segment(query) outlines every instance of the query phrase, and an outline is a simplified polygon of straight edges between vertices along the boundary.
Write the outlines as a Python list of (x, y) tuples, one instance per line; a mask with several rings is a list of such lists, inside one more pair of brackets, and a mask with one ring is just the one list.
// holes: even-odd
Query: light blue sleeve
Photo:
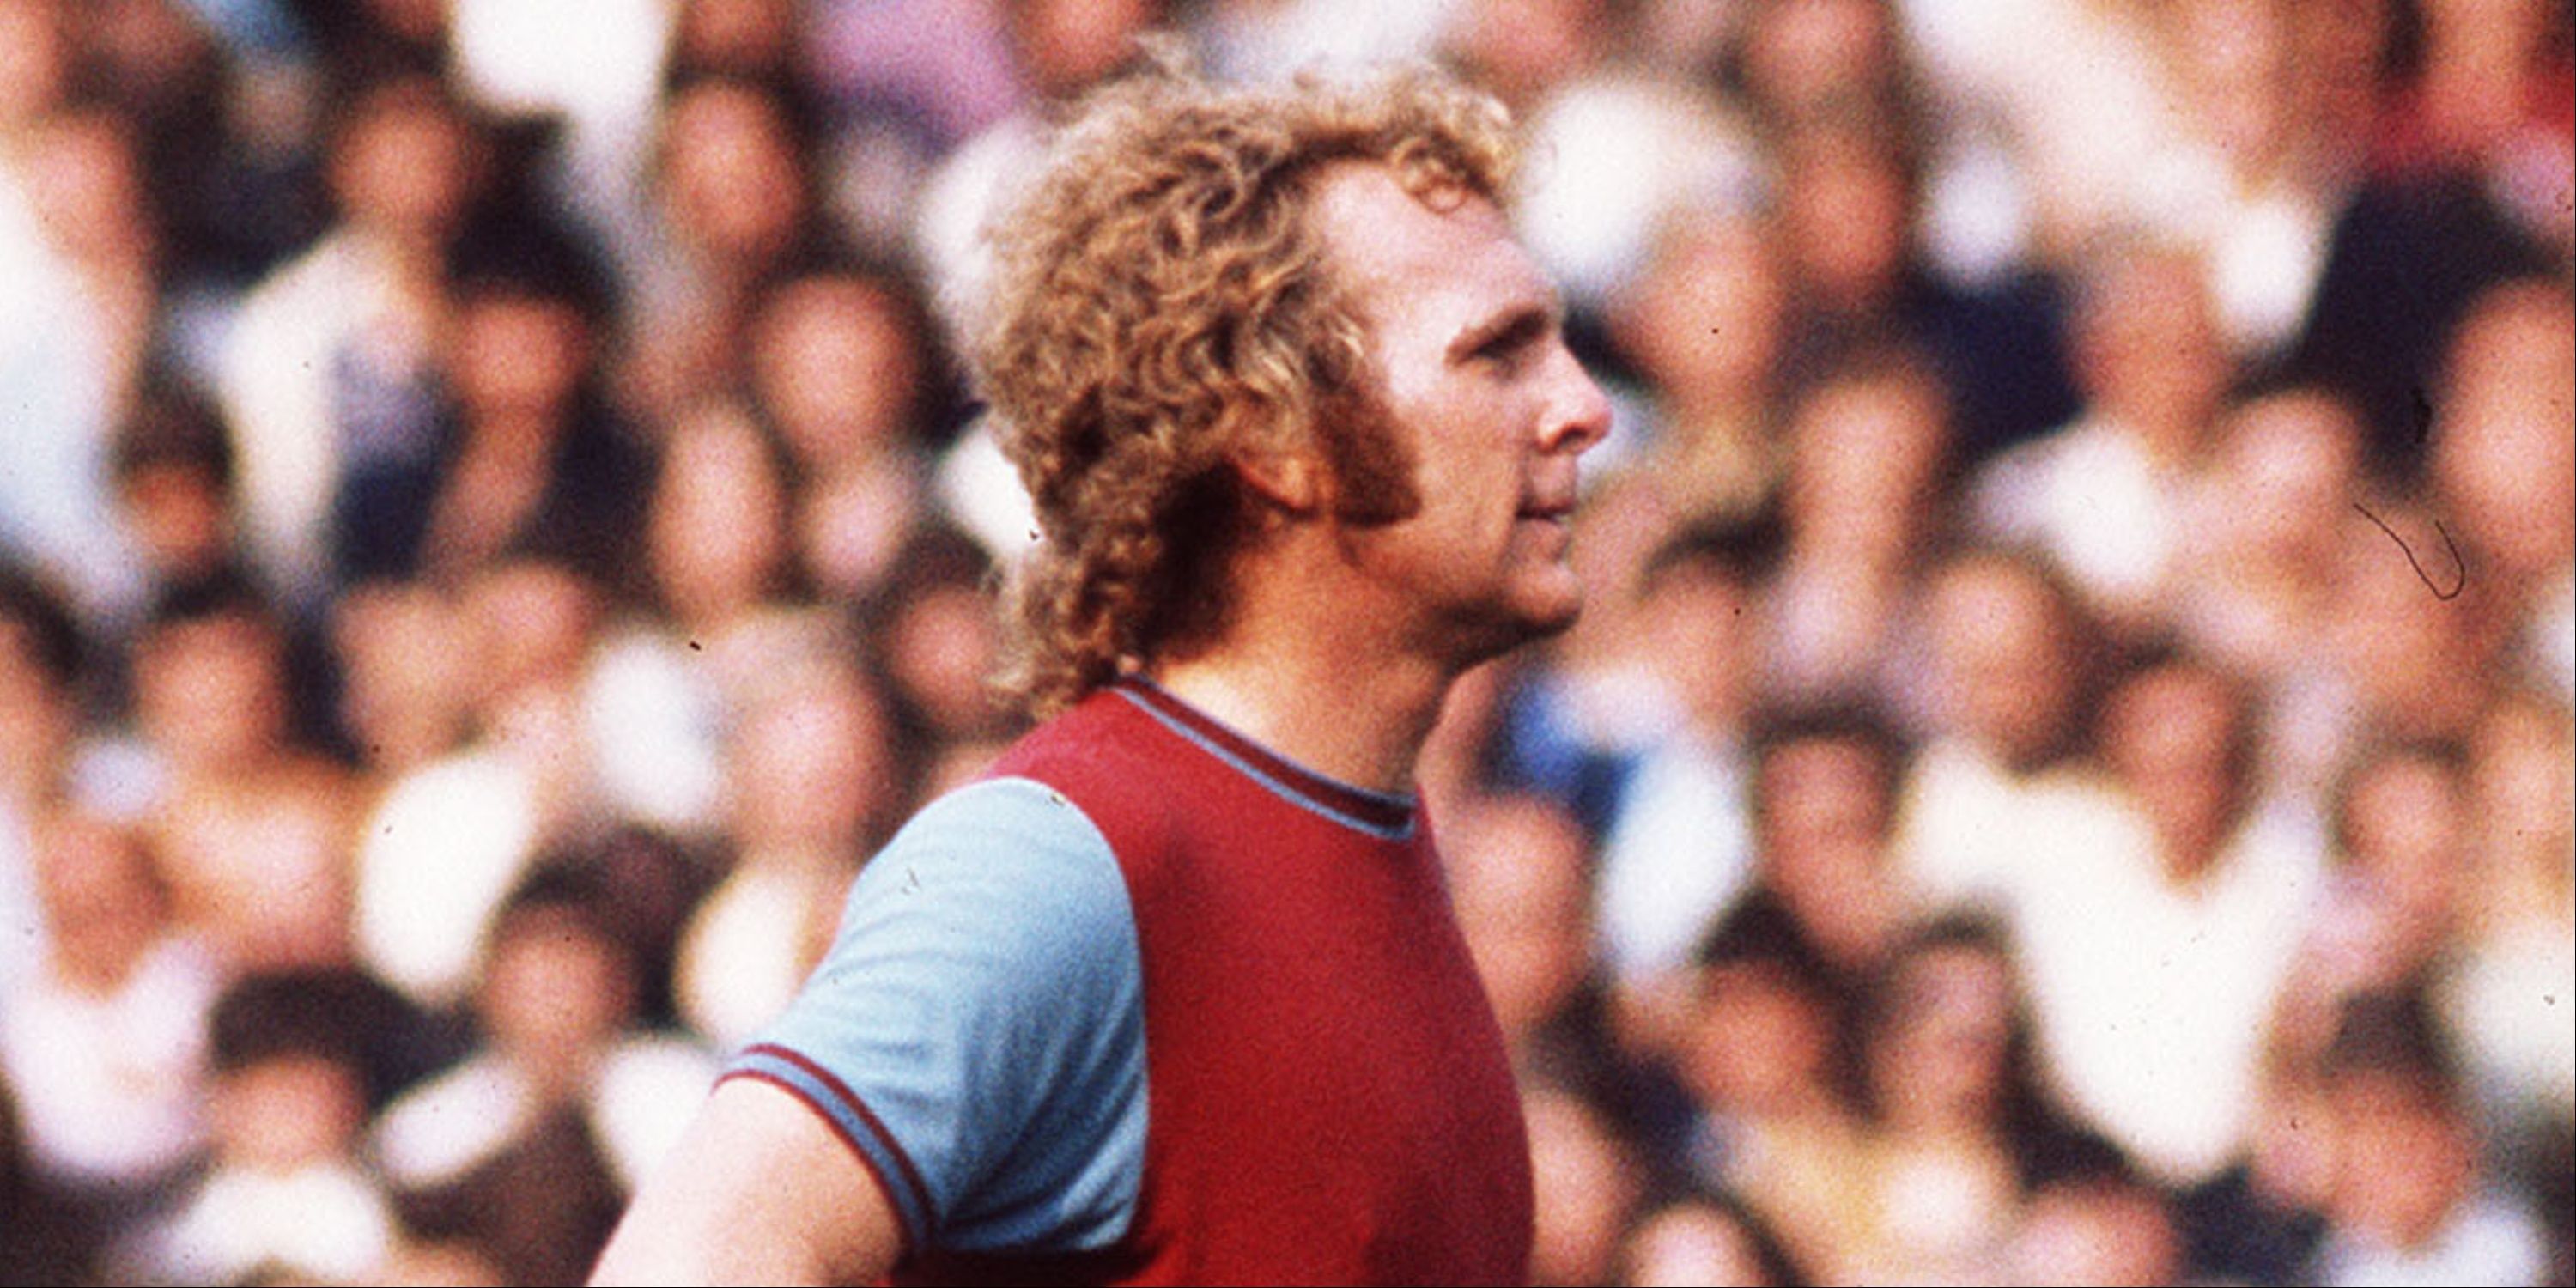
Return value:
[(915, 1250), (1062, 1252), (1103, 1248), (1126, 1231), (1140, 1190), (1146, 1106), (1141, 967), (1127, 886), (1105, 838), (1081, 811), (1049, 788), (1027, 779), (975, 783), (930, 805), (866, 866), (852, 888), (836, 944), (785, 1015), (737, 1058), (725, 1075), (760, 1078), (801, 1097), (822, 1116), (880, 1179)]

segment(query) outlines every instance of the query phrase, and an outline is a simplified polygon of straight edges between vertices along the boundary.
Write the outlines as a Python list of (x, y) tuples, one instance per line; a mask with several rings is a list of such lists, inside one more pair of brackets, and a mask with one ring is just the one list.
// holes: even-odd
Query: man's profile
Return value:
[(1061, 133), (1047, 169), (994, 227), (997, 272), (969, 349), (1044, 531), (1014, 583), (1015, 689), (1046, 719), (983, 778), (927, 806), (856, 880), (836, 945), (786, 1016), (736, 1059), (675, 1155), (640, 1193), (599, 1268), (603, 1281), (1518, 1282), (1526, 1277), (1531, 1226), (1529, 1157), (1510, 1066), (1450, 909), (1412, 775), (1449, 683), (1470, 666), (1572, 622), (1583, 592), (1567, 560), (1578, 456), (1607, 430), (1608, 403), (1565, 346), (1556, 291), (1515, 241), (1497, 203), (1511, 160), (1507, 121), (1492, 101), (1428, 70), (1240, 89), (1153, 70), (1106, 88)]

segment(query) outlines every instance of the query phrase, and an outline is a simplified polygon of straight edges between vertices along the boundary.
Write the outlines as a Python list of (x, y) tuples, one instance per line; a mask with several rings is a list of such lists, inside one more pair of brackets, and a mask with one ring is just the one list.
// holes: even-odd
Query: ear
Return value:
[(1328, 474), (1322, 462), (1310, 451), (1254, 450), (1236, 453), (1230, 461), (1236, 473), (1250, 492), (1290, 515), (1304, 517), (1322, 513), (1331, 499)]

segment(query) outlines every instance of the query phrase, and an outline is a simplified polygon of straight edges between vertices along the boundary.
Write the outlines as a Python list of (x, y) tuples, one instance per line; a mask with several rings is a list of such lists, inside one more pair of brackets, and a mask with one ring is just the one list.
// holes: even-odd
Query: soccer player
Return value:
[(1500, 107), (1432, 71), (1231, 89), (1159, 69), (1095, 95), (994, 231), (998, 272), (969, 349), (1044, 531), (1015, 585), (1018, 688), (1047, 719), (978, 781), (926, 807), (855, 881), (836, 946), (784, 1018), (735, 1060), (669, 1164), (645, 1184), (600, 1265), (602, 1281), (1522, 1282), (1533, 1215), (1525, 1131), (1501, 1039), (1450, 911), (1412, 773), (1447, 687), (1465, 668), (1572, 622), (1583, 591), (1567, 560), (1579, 455), (1607, 431), (1608, 402), (1564, 344), (1557, 292), (1514, 240), (1496, 201), (1512, 157)]

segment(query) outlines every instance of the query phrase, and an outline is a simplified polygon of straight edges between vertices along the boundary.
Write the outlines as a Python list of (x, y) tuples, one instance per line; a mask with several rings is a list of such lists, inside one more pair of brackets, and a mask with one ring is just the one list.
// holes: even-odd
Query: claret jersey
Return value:
[(1417, 803), (1336, 783), (1285, 761), (1150, 684), (1129, 680), (1098, 693), (1017, 743), (985, 778), (927, 807), (865, 869), (854, 886), (836, 944), (789, 1012), (727, 1071), (787, 1088), (821, 1114), (887, 1192), (908, 1240), (896, 1277), (905, 1281), (1518, 1283), (1526, 1277), (1531, 1225), (1530, 1167), (1518, 1102), (1501, 1037), (1470, 964)]

